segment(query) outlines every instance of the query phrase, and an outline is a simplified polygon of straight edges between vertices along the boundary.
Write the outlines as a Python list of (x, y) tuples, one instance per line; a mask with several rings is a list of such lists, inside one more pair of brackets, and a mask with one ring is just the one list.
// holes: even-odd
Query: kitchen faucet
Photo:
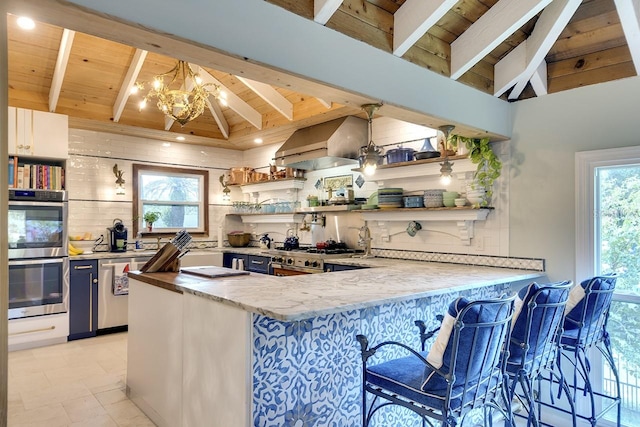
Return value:
[(367, 224), (367, 221), (364, 221), (364, 225), (359, 229), (359, 233), (358, 246), (365, 248), (362, 258), (372, 257), (371, 250), (371, 243), (372, 239), (370, 230)]

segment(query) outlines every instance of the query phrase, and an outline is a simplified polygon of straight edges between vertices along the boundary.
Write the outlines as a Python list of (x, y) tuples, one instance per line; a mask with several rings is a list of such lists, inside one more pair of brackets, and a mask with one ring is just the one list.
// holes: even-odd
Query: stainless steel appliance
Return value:
[(63, 313), (67, 311), (68, 305), (69, 277), (69, 264), (68, 257), (55, 258), (30, 259), (12, 260), (8, 261), (9, 271), (9, 305), (8, 318), (13, 319), (48, 314)]
[(98, 284), (98, 330), (127, 326), (128, 322), (128, 288), (124, 291), (124, 270), (139, 270), (151, 257), (123, 257), (121, 258), (112, 258), (100, 260), (98, 268), (99, 279)]
[(68, 310), (69, 268), (67, 241), (67, 195), (66, 191), (9, 189), (8, 227), (9, 283), (9, 319), (14, 319), (48, 314), (63, 313)]
[(67, 229), (68, 201), (66, 191), (9, 189), (8, 229), (9, 259), (43, 258), (60, 257), (68, 256), (67, 239)]
[(309, 170), (316, 170), (351, 164), (357, 164), (360, 148), (367, 144), (367, 121), (355, 116), (349, 116), (297, 130), (278, 150), (275, 155), (276, 166), (286, 166), (290, 168)]
[(344, 258), (359, 252), (353, 249), (343, 248), (328, 249), (306, 248), (303, 247), (296, 250), (284, 250), (284, 248), (277, 248), (269, 252), (274, 276), (284, 276), (320, 273), (324, 272), (324, 263), (326, 259)]

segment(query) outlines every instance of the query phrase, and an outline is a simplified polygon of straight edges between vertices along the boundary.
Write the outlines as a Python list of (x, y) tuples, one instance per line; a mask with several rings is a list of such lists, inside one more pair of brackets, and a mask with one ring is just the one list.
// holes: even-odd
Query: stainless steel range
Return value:
[(327, 259), (343, 258), (360, 252), (353, 249), (340, 248), (334, 249), (327, 249), (305, 248), (304, 247), (294, 250), (284, 250), (284, 248), (279, 248), (269, 251), (274, 276), (286, 276), (307, 274), (320, 273), (324, 272), (324, 264)]

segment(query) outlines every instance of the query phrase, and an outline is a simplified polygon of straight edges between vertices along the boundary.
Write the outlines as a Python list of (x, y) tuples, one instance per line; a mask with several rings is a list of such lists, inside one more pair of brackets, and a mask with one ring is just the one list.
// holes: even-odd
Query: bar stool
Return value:
[[(575, 414), (578, 418), (586, 420), (594, 427), (602, 416), (611, 409), (617, 406), (617, 426), (621, 426), (621, 398), (619, 377), (612, 352), (609, 334), (607, 328), (610, 307), (617, 279), (617, 274), (607, 274), (590, 278), (572, 288), (565, 311), (564, 329), (560, 342), (561, 351), (558, 357), (561, 374), (567, 370), (560, 362), (564, 360), (569, 369), (573, 371), (571, 386), (574, 391), (573, 396), (575, 404), (579, 390), (583, 396), (588, 396), (590, 406), (588, 414)], [(589, 357), (589, 351), (593, 348), (597, 348), (613, 373), (615, 381), (615, 395), (606, 394), (603, 389), (595, 390), (591, 379), (591, 369), (592, 363)], [(596, 407), (596, 398), (601, 400), (601, 408)]]
[[(568, 397), (569, 406), (574, 406), (567, 383), (554, 373), (555, 366), (565, 309), (572, 281), (565, 281), (541, 285), (533, 283), (521, 289), (516, 299), (511, 334), (509, 342), (509, 355), (506, 367), (506, 372), (510, 379), (509, 400), (518, 399), (527, 411), (527, 427), (532, 425), (536, 427), (543, 424), (540, 420), (540, 414), (536, 410), (534, 385), (542, 373), (547, 373), (555, 375), (555, 379)], [(573, 426), (576, 427), (576, 418), (572, 416)]]
[[(361, 346), (363, 391), (362, 400), (362, 427), (369, 427), (376, 412), (392, 405), (398, 405), (414, 412), (432, 427), (434, 421), (443, 426), (455, 426), (473, 409), (480, 408), (484, 409), (485, 425), (492, 425), (491, 410), (497, 410), (504, 417), (505, 425), (511, 425), (510, 409), (506, 393), (506, 379), (505, 370), (506, 354), (504, 350), (511, 324), (514, 297), (471, 302), (461, 297), (451, 303), (429, 353), (416, 351), (405, 344), (389, 341), (370, 347), (367, 339), (363, 334), (356, 337)], [(398, 346), (406, 350), (410, 355), (371, 366), (369, 362), (377, 351), (388, 346)], [(367, 394), (373, 395), (371, 406), (367, 407)], [(507, 404), (507, 408), (503, 408), (501, 403)]]

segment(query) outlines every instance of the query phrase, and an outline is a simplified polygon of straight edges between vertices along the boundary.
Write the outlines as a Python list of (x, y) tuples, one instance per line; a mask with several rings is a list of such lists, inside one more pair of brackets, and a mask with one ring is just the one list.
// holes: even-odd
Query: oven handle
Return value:
[(62, 207), (69, 202), (58, 201), (60, 202), (28, 201), (9, 201), (8, 204), (10, 206), (33, 206), (40, 207), (38, 206), (47, 207)]
[(23, 265), (27, 265), (50, 264), (60, 264), (64, 263), (64, 258), (56, 258), (52, 259), (40, 259), (18, 260), (12, 260), (8, 262), (9, 266)]

